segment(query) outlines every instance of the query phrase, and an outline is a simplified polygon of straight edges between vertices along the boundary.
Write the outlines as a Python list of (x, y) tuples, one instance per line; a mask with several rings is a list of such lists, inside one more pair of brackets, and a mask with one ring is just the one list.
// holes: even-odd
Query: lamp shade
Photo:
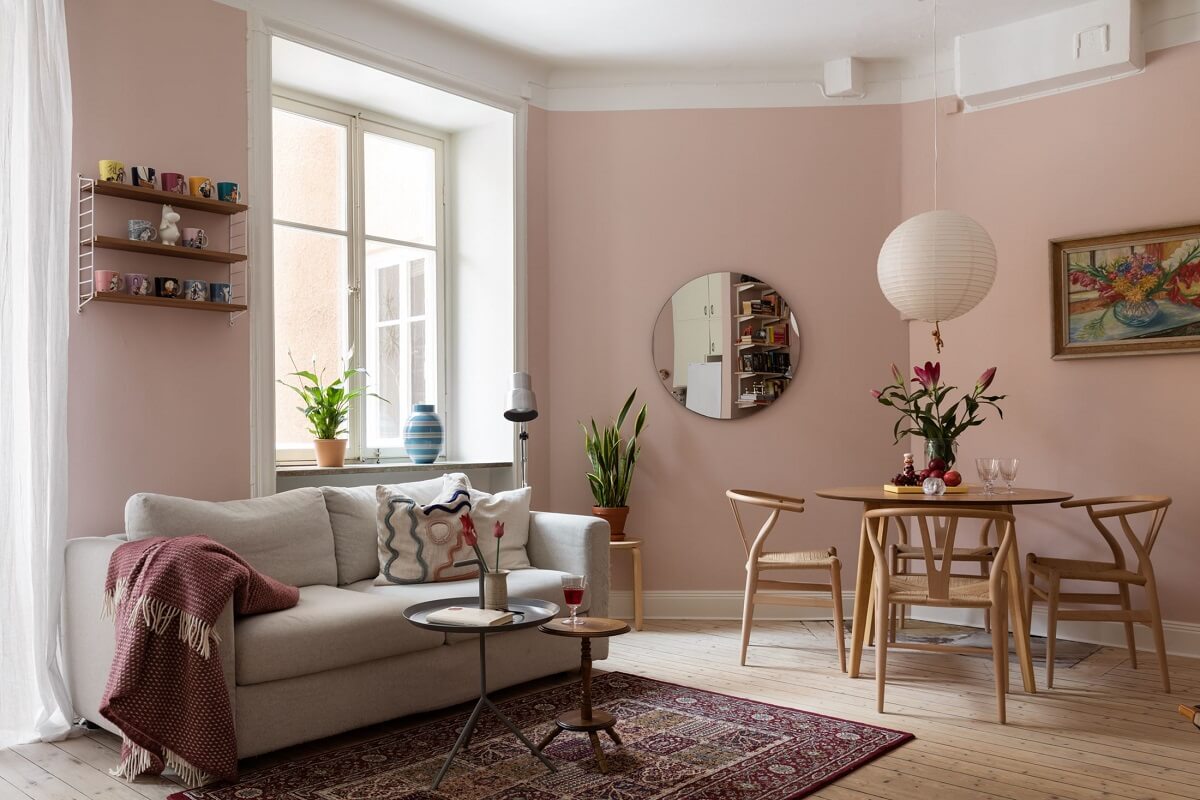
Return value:
[(989, 291), (994, 281), (997, 261), (994, 244), (984, 228), (970, 217), (949, 210), (935, 210), (911, 217), (893, 230), (882, 246), (877, 263), (878, 282), (886, 298), (905, 318), (936, 322), (954, 319), (975, 307)]
[(535, 394), (531, 388), (531, 379), (528, 373), (522, 372), (515, 372), (512, 377), (512, 385), (504, 415), (506, 419), (515, 422), (527, 422), (537, 418), (538, 414)]

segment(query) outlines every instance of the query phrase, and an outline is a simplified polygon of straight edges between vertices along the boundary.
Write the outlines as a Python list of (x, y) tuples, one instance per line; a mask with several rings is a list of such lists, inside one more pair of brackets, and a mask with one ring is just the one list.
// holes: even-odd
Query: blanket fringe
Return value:
[[(127, 754), (122, 760), (117, 768), (108, 772), (113, 776), (130, 782), (153, 767), (153, 757), (149, 751), (127, 738), (123, 737), (123, 744)], [(163, 760), (168, 768), (173, 769), (188, 788), (198, 788), (214, 781), (214, 776), (191, 764), (171, 750), (164, 748)]]
[[(149, 595), (143, 595), (136, 600), (125, 621), (126, 626), (131, 628), (140, 621), (152, 632), (159, 635), (165, 634), (173, 623), (177, 623), (178, 637), (202, 657), (206, 659), (210, 657), (213, 645), (220, 645), (220, 636), (211, 624), (197, 616), (184, 611)], [(117, 609), (126, 594), (127, 586), (125, 580), (119, 580), (112, 591), (105, 592), (101, 618), (115, 620)]]

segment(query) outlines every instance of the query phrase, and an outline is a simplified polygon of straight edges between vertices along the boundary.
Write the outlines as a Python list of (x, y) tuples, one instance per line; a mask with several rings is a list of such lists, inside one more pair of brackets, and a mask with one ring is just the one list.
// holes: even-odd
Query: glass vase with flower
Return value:
[(948, 395), (958, 387), (942, 384), (940, 363), (927, 362), (922, 366), (914, 366), (914, 377), (906, 380), (896, 365), (892, 365), (893, 382), (879, 390), (872, 390), (872, 395), (880, 404), (897, 409), (901, 414), (894, 427), (894, 440), (898, 444), (903, 436), (914, 435), (925, 439), (926, 471), (947, 471), (956, 463), (958, 437), (968, 428), (980, 425), (985, 420), (981, 415), (984, 406), (992, 406), (1003, 417), (998, 401), (1003, 400), (1005, 395), (986, 395), (996, 375), (995, 366), (985, 370), (971, 390), (952, 402), (948, 402)]

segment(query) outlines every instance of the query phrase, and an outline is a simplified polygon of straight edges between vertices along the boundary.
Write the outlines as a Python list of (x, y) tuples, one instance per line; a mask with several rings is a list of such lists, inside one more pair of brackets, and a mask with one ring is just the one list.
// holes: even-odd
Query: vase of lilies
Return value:
[(894, 427), (894, 440), (897, 444), (905, 434), (919, 436), (925, 439), (927, 465), (939, 460), (945, 463), (937, 469), (947, 470), (956, 462), (958, 437), (968, 428), (980, 425), (985, 420), (980, 415), (984, 406), (992, 406), (1003, 417), (999, 402), (1006, 396), (985, 394), (995, 378), (996, 368), (992, 366), (980, 376), (972, 390), (950, 403), (947, 396), (958, 387), (942, 384), (940, 363), (926, 362), (924, 366), (914, 366), (914, 378), (906, 379), (896, 365), (892, 365), (893, 382), (879, 390), (872, 390), (871, 394), (880, 404), (897, 409), (901, 414)]

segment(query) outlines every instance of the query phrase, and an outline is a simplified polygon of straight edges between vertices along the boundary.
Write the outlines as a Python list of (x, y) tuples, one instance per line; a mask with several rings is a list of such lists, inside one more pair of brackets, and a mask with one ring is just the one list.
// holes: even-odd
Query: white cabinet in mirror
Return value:
[(682, 405), (696, 413), (712, 418), (733, 419), (749, 415), (775, 403), (791, 383), (798, 353), (799, 328), (787, 302), (771, 285), (749, 274), (722, 272), (699, 276), (680, 287), (663, 306), (653, 331), (652, 350), (654, 363), (664, 388)]

